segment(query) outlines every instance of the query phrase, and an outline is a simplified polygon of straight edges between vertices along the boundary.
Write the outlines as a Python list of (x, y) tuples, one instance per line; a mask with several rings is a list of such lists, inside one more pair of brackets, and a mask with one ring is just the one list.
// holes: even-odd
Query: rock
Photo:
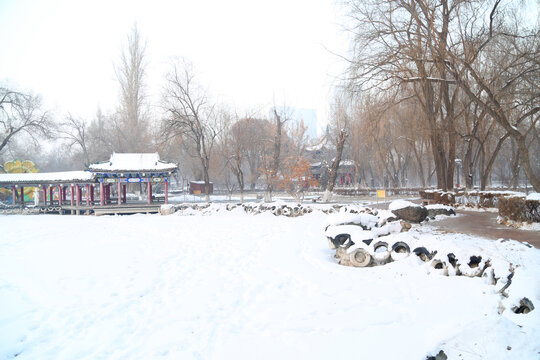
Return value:
[(402, 228), (401, 232), (406, 232), (410, 230), (412, 225), (409, 223), (405, 221), (401, 220), (400, 223)]
[(399, 219), (414, 223), (419, 223), (425, 220), (428, 215), (428, 211), (425, 207), (421, 206), (409, 206), (390, 211)]
[(432, 208), (428, 207), (427, 209), (429, 218), (433, 218), (438, 215), (452, 216), (456, 214), (453, 208), (447, 207), (449, 208)]
[(174, 205), (162, 205), (160, 208), (160, 214), (163, 215), (169, 215), (174, 213), (175, 211), (176, 213), (176, 207), (175, 209)]

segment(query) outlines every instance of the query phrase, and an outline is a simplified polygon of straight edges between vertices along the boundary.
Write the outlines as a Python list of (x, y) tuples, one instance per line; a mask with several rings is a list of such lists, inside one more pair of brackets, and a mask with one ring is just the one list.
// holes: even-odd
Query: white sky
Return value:
[(148, 92), (154, 105), (158, 102), (164, 75), (173, 57), (183, 56), (191, 61), (203, 84), (222, 102), (241, 111), (249, 109), (261, 109), (261, 114), (266, 115), (268, 107), (274, 103), (293, 107), (316, 109), (320, 124), (326, 122), (332, 84), (344, 68), (344, 63), (324, 48), (343, 55), (348, 45), (340, 26), (342, 19), (335, 0), (283, 0), (261, 1), (252, 0), (204, 1), (122, 1), (0, 0), (0, 82), (41, 94), (48, 106), (56, 110), (59, 117), (68, 112), (89, 119), (93, 117), (99, 105), (106, 112), (113, 110), (118, 101), (118, 85), (115, 77), (113, 64), (118, 62), (122, 47), (127, 42), (127, 36), (135, 21), (142, 37), (146, 42)]

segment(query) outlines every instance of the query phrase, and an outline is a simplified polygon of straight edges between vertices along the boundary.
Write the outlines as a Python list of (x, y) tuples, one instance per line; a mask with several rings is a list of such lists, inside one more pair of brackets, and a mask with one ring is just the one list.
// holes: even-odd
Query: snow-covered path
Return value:
[[(324, 214), (318, 212), (297, 218), (276, 217), (270, 214), (246, 215), (239, 210), (210, 216), (142, 215), (115, 217), (37, 216), (0, 216), (0, 359), (230, 359), (322, 359), (337, 358), (420, 359), (439, 350), (443, 343), (453, 347), (467, 358), (533, 359), (540, 350), (540, 325), (519, 327), (507, 316), (497, 315), (501, 297), (481, 278), (430, 276), (415, 256), (380, 267), (357, 269), (337, 265), (323, 235)], [(527, 264), (540, 259), (539, 250), (525, 248), (520, 256)], [(508, 246), (479, 239), (473, 246)], [(531, 274), (538, 281), (538, 268), (533, 268)], [(540, 318), (532, 311), (533, 323)]]

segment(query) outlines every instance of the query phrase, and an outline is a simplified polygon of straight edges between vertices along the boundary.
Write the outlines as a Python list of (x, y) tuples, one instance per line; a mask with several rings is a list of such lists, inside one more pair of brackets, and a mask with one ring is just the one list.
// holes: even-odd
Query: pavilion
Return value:
[[(15, 205), (18, 192), (20, 192), (20, 205), (24, 207), (24, 187), (40, 187), (40, 206), (50, 208), (54, 206), (54, 211), (61, 213), (68, 211), (77, 213), (84, 212), (97, 214), (98, 210), (105, 213), (104, 208), (117, 208), (113, 213), (119, 213), (118, 208), (127, 208), (126, 187), (132, 183), (146, 184), (148, 206), (156, 205), (152, 195), (153, 185), (164, 184), (164, 203), (168, 204), (168, 188), (170, 177), (177, 172), (178, 168), (177, 164), (160, 160), (158, 153), (113, 153), (108, 161), (93, 163), (84, 171), (77, 171), (37, 173), (0, 174), (0, 187), (11, 189), (12, 193), (12, 204)], [(115, 203), (111, 198), (112, 191), (116, 191), (117, 198)], [(99, 192), (99, 200), (95, 199), (96, 188)], [(70, 197), (69, 202), (67, 198), (68, 189)], [(141, 204), (137, 204), (137, 208), (141, 208)]]

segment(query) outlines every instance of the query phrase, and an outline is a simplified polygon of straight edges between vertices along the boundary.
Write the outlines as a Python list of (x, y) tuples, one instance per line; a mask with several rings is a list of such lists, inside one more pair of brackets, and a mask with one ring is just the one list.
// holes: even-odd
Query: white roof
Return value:
[(88, 171), (68, 171), (64, 172), (55, 172), (33, 173), (16, 173), (0, 174), (0, 184), (26, 184), (33, 185), (60, 182), (66, 183), (85, 182), (94, 182), (94, 174)]
[(91, 164), (89, 167), (89, 171), (100, 172), (112, 172), (123, 171), (127, 172), (156, 171), (173, 171), (177, 169), (177, 165), (174, 163), (165, 162), (160, 160), (158, 153), (113, 153), (109, 161)]

